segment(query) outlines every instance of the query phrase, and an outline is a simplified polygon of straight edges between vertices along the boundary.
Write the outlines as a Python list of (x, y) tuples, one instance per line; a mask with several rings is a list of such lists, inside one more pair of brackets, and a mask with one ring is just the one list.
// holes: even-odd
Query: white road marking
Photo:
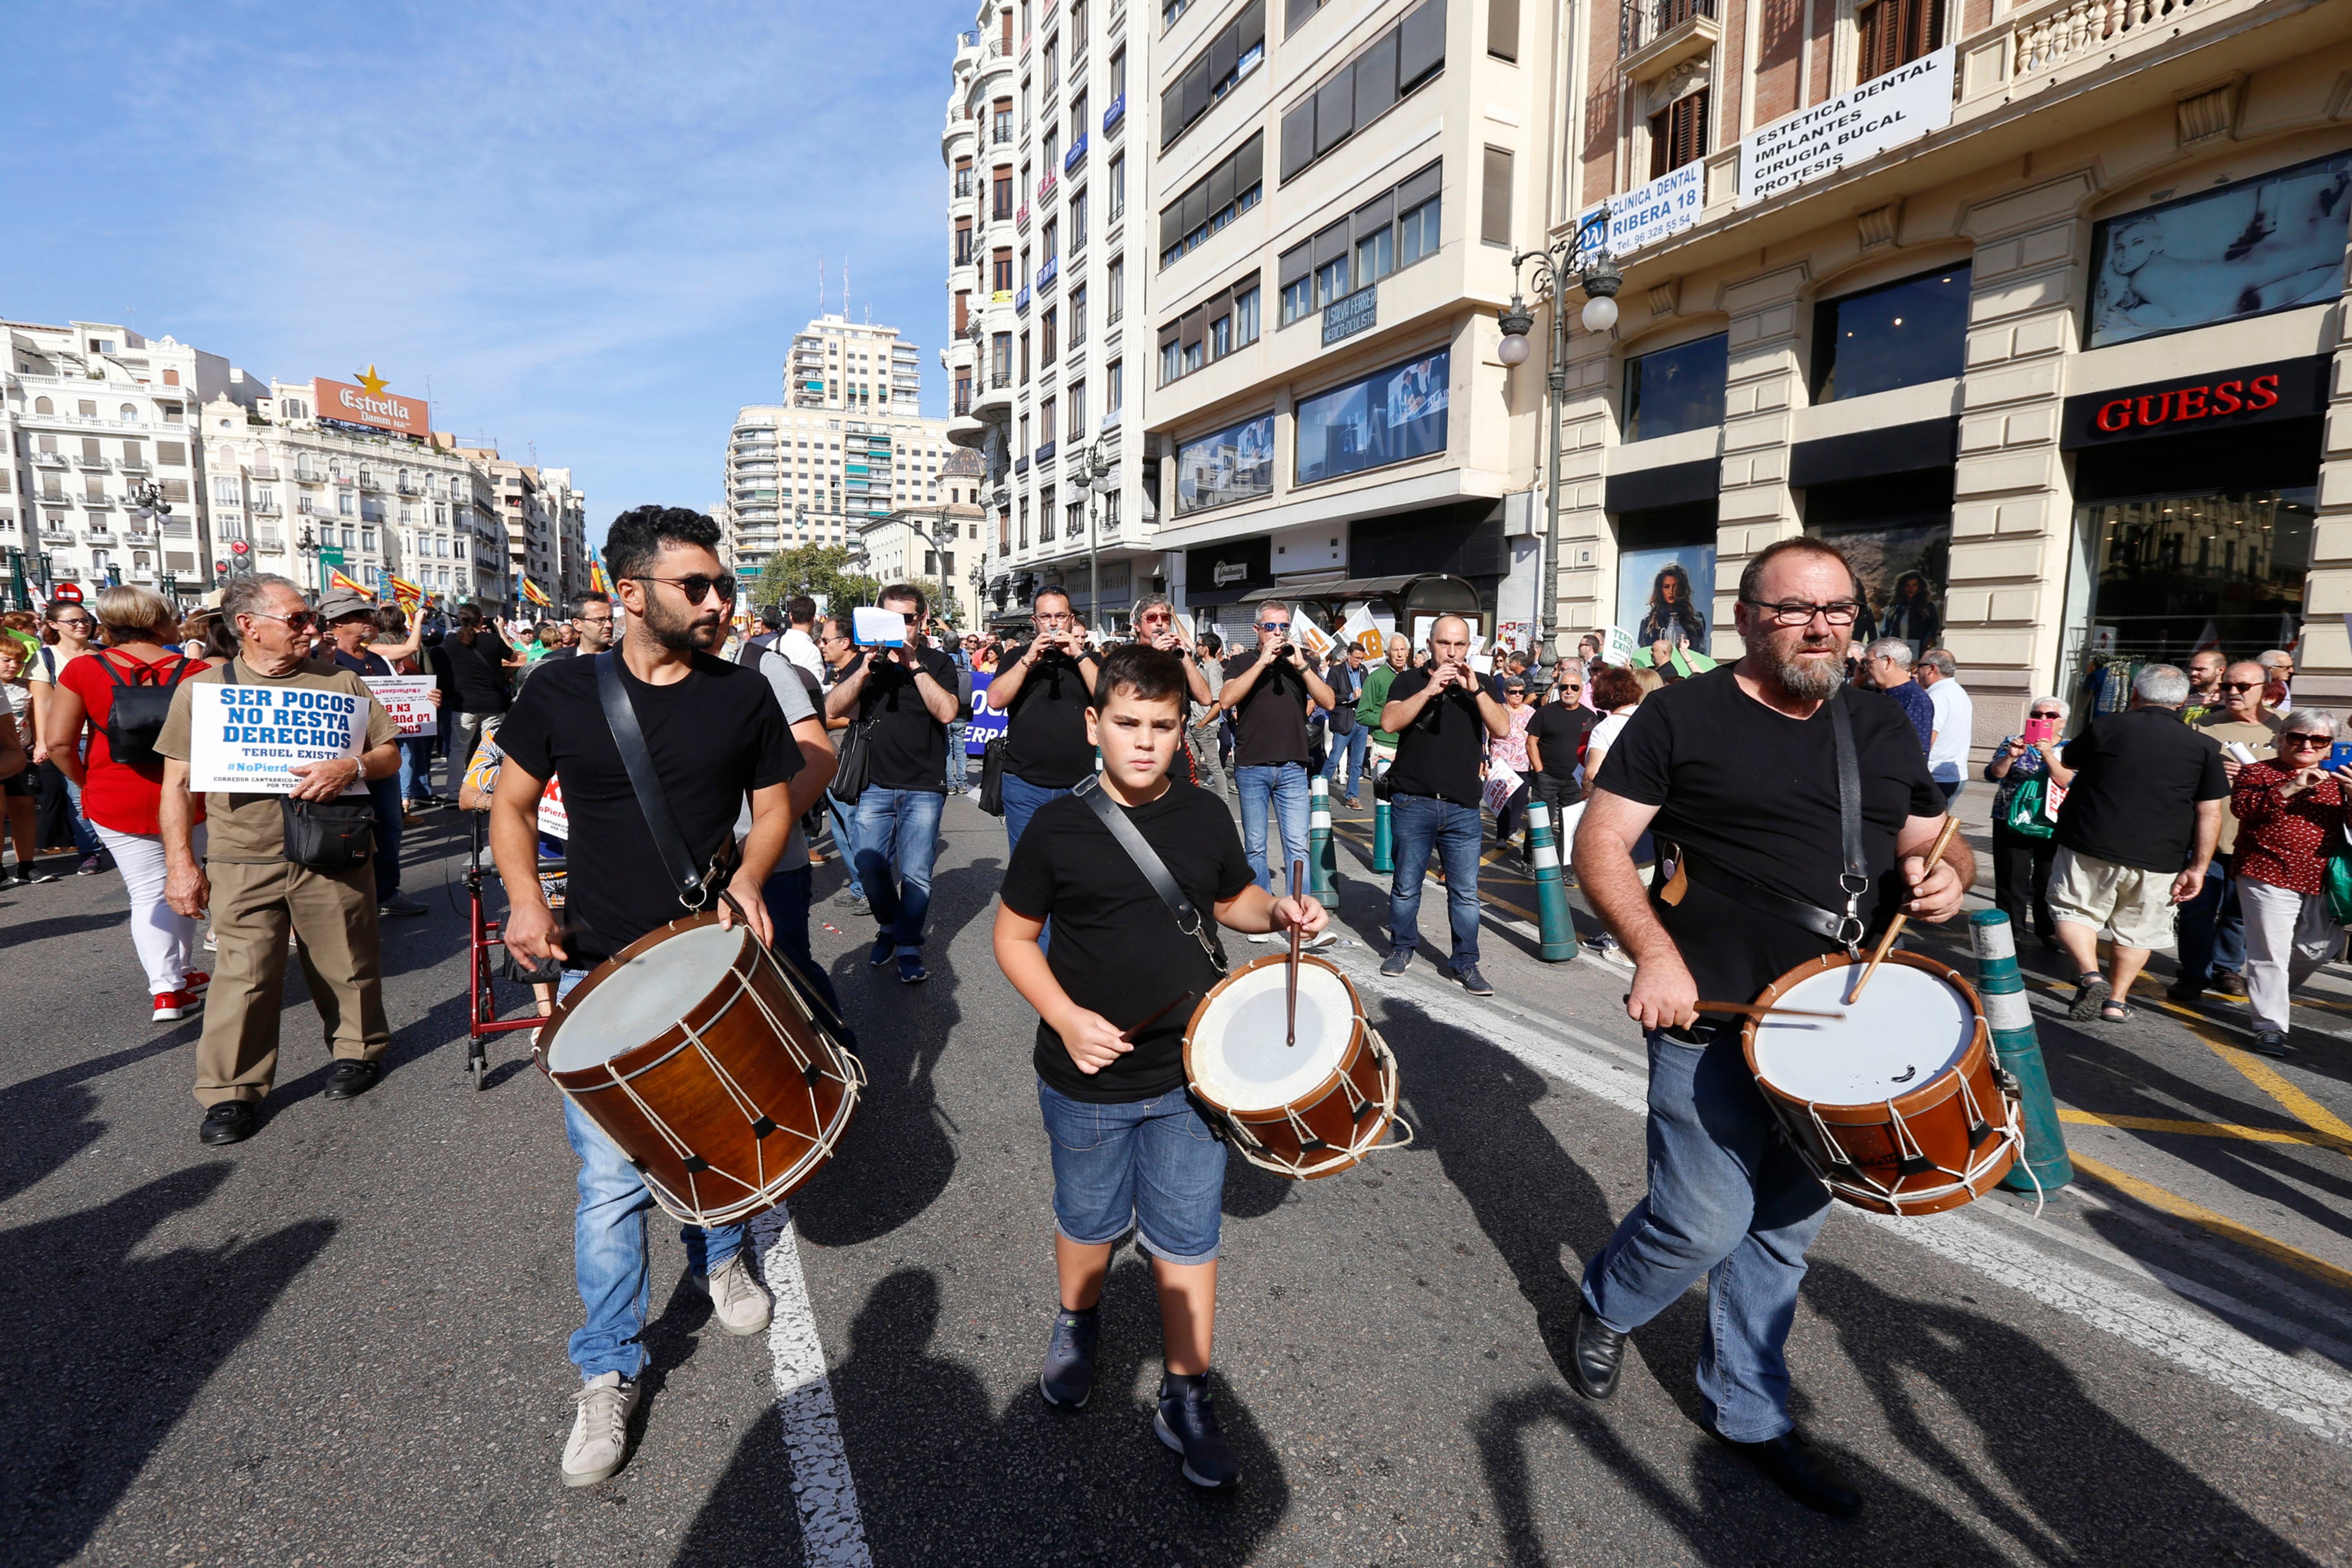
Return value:
[(796, 1236), (786, 1206), (780, 1205), (751, 1222), (751, 1237), (773, 1307), (768, 1339), (773, 1362), (780, 1426), (793, 1473), (793, 1489), (802, 1525), (806, 1560), (814, 1568), (872, 1568), (873, 1560), (866, 1537), (817, 1328), (798, 1254)]
[[(2199, 1374), (2316, 1436), (2352, 1447), (2352, 1377), (2276, 1351), (2228, 1323), (2053, 1256), (1996, 1226), (1992, 1218), (1955, 1214), (1905, 1220), (1837, 1205), (1841, 1224), (1859, 1218)], [(1411, 972), (1400, 981), (1359, 973), (1359, 983), (1374, 995), (1391, 996), (1502, 1047), (1528, 1065), (1627, 1111), (1646, 1111), (1646, 1057), (1625, 1046), (1524, 1006), (1479, 1000)], [(2263, 1310), (2214, 1288), (2153, 1268), (2104, 1243), (2067, 1235), (2063, 1243), (2125, 1273), (2143, 1278), (2325, 1354), (2341, 1352), (2343, 1342)], [(1520, 1026), (1497, 1028), (1497, 1012)], [(2002, 1219), (2024, 1218), (1996, 1208)]]

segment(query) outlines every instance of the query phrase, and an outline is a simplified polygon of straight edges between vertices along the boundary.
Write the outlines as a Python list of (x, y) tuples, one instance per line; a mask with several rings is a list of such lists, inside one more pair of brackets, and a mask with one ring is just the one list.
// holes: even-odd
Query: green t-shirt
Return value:
[(1359, 721), (1369, 731), (1377, 731), (1381, 711), (1388, 699), (1388, 693), (1398, 673), (1392, 665), (1384, 660), (1379, 666), (1368, 668), (1363, 689), (1356, 708)]

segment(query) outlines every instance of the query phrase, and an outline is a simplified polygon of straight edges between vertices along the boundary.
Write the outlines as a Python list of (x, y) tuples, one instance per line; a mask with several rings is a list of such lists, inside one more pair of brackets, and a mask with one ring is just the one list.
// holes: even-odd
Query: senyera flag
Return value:
[(601, 552), (591, 552), (591, 586), (595, 592), (611, 595), (612, 585), (601, 561)]
[(394, 601), (405, 611), (412, 613), (423, 600), (425, 592), (421, 585), (394, 574), (386, 576)]
[(526, 576), (522, 581), (522, 593), (531, 603), (543, 608), (551, 607), (551, 600), (533, 581)]
[(375, 598), (374, 591), (363, 585), (331, 565), (328, 570), (328, 587), (330, 591), (338, 589), (346, 590), (371, 598)]

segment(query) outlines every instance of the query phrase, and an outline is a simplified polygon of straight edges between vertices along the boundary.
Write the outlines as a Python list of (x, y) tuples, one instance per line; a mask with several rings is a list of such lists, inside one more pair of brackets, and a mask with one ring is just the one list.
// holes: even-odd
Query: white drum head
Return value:
[(1290, 1104), (1335, 1072), (1354, 1030), (1355, 1013), (1349, 991), (1338, 973), (1317, 963), (1300, 963), (1296, 1044), (1287, 1044), (1287, 963), (1271, 963), (1237, 975), (1215, 992), (1192, 1035), (1190, 1062), (1194, 1087), (1211, 1101), (1235, 1112), (1276, 1110)]
[(1958, 1062), (1973, 1037), (1975, 1017), (1963, 993), (1942, 978), (1919, 969), (1888, 963), (1872, 978), (1858, 1002), (1849, 1005), (1844, 997), (1861, 970), (1842, 965), (1809, 976), (1780, 994), (1778, 1004), (1812, 1011), (1844, 1012), (1843, 1021), (1767, 1016), (1759, 1020), (1754, 1037), (1754, 1058), (1759, 1076), (1781, 1093), (1801, 1101), (1832, 1106), (1877, 1104), (1914, 1091)]
[(656, 1038), (676, 1026), (688, 1010), (709, 997), (740, 952), (745, 934), (742, 927), (723, 931), (712, 924), (684, 931), (658, 942), (601, 978), (595, 987), (572, 1008), (548, 1047), (548, 1070), (561, 1072), (593, 1067)]

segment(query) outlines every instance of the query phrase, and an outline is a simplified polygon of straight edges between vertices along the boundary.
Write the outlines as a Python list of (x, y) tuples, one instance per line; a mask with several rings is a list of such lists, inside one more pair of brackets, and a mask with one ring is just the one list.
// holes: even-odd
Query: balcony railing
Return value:
[(65, 453), (50, 450), (37, 450), (32, 454), (35, 466), (40, 468), (51, 468), (62, 469), (69, 466), (69, 459)]
[(1698, 18), (1712, 19), (1716, 14), (1715, 0), (1620, 0), (1620, 57), (1621, 60)]
[(1107, 135), (1122, 123), (1126, 110), (1125, 95), (1121, 93), (1114, 98), (1103, 114), (1102, 128)]
[(1040, 181), (1035, 190), (1035, 199), (1041, 203), (1048, 199), (1058, 185), (1058, 177), (1049, 171)]
[(1049, 258), (1036, 274), (1035, 286), (1037, 292), (1041, 294), (1052, 288), (1058, 279), (1058, 258)]
[(74, 459), (74, 466), (84, 472), (105, 472), (111, 467), (109, 459), (102, 456), (79, 455)]
[(1012, 383), (1012, 374), (1009, 368), (993, 369), (990, 374), (990, 385), (992, 389), (1005, 389), (1010, 387)]
[(1014, 308), (1017, 313), (1025, 313), (1030, 304), (1031, 291), (1027, 286), (1024, 286), (1015, 294), (1013, 300)]
[(1017, 229), (1025, 232), (1030, 224), (1031, 213), (1029, 205), (1024, 203), (1016, 209), (1013, 219)]
[(1057, 444), (1050, 440), (1041, 444), (1035, 448), (1034, 456), (1037, 465), (1042, 468), (1051, 461), (1055, 454)]
[(1087, 138), (1082, 131), (1064, 155), (1063, 169), (1066, 174), (1074, 171), (1085, 157), (1087, 148)]

